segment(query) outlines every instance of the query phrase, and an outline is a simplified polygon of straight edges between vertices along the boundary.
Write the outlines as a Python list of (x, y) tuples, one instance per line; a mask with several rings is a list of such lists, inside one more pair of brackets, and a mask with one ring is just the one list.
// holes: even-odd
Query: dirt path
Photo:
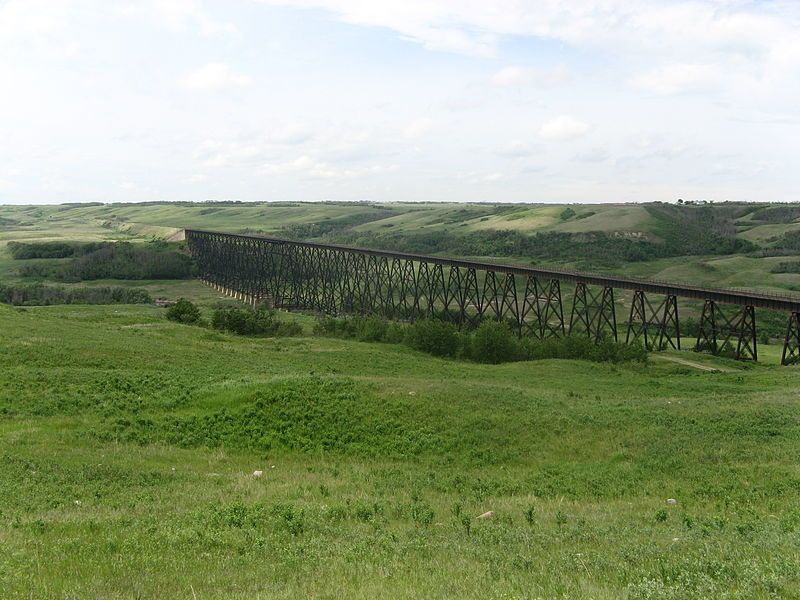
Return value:
[(687, 366), (708, 372), (731, 372), (731, 370), (729, 369), (712, 366), (677, 357), (666, 355), (655, 355), (653, 358)]

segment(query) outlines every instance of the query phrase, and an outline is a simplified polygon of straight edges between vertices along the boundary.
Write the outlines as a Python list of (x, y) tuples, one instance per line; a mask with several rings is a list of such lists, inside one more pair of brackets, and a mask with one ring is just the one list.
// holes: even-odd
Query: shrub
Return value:
[(327, 316), (318, 318), (313, 330), (315, 335), (331, 337), (354, 339), (361, 341), (374, 342), (403, 343), (406, 332), (407, 325), (394, 321), (388, 321), (377, 316), (357, 317), (343, 319)]
[(447, 356), (451, 357), (457, 355), (461, 346), (459, 332), (453, 324), (444, 321), (426, 320), (414, 322), (408, 329), (405, 340), (408, 345), (414, 349), (429, 353), (435, 356)]
[(781, 262), (771, 268), (771, 273), (800, 273), (800, 261), (788, 261), (784, 262)]
[(356, 338), (361, 341), (374, 342), (384, 341), (387, 329), (387, 321), (381, 319), (376, 317), (364, 317), (356, 320)]
[(351, 337), (346, 334), (348, 330), (347, 325), (348, 322), (344, 319), (339, 319), (332, 316), (323, 316), (318, 318), (313, 328), (314, 335), (329, 337)]
[(412, 348), (438, 356), (456, 357), (491, 364), (522, 360), (559, 359), (577, 359), (601, 362), (623, 362), (628, 361), (647, 362), (647, 351), (639, 344), (625, 345), (608, 338), (597, 343), (585, 336), (576, 335), (542, 340), (531, 338), (518, 339), (507, 322), (485, 321), (472, 333), (461, 331), (452, 323), (436, 319), (422, 320), (410, 325), (373, 316), (367, 317), (340, 318), (324, 316), (318, 319), (314, 327), (314, 335), (375, 342), (396, 343), (404, 342)]
[(152, 299), (146, 290), (138, 288), (112, 287), (79, 287), (47, 286), (40, 283), (30, 285), (0, 285), (0, 303), (27, 306), (58, 305), (67, 304), (147, 304), (152, 303)]
[(505, 323), (493, 321), (483, 321), (472, 336), (471, 351), (471, 358), (477, 362), (495, 364), (519, 360), (524, 356), (518, 339)]
[(47, 258), (61, 258), (70, 257), (68, 261), (47, 261), (23, 266), (18, 271), (24, 277), (50, 278), (62, 281), (75, 281), (105, 279), (126, 279), (131, 280), (154, 279), (177, 279), (191, 277), (194, 267), (191, 256), (170, 248), (166, 243), (153, 242), (143, 245), (137, 245), (126, 242), (113, 243), (105, 242), (79, 244), (73, 243), (18, 244), (10, 249), (14, 259)]
[(41, 242), (35, 243), (13, 242), (9, 242), (8, 249), (13, 259), (20, 260), (47, 258), (64, 258), (74, 256), (76, 249), (76, 245), (65, 242)]
[(405, 340), (407, 330), (407, 326), (397, 322), (393, 321), (388, 323), (385, 332), (383, 341), (388, 343), (399, 344)]
[(200, 311), (198, 307), (188, 300), (184, 298), (180, 298), (175, 304), (167, 309), (166, 314), (166, 319), (173, 321), (186, 324), (197, 324), (200, 320)]
[(603, 339), (596, 343), (586, 336), (576, 335), (570, 335), (560, 338), (550, 338), (542, 340), (527, 338), (523, 339), (521, 343), (523, 353), (528, 360), (554, 359), (578, 359), (599, 362), (646, 362), (648, 357), (646, 349), (639, 344), (628, 345), (617, 342), (610, 338)]
[(224, 308), (213, 311), (212, 326), (216, 329), (229, 331), (241, 335), (288, 336), (295, 336), (302, 333), (302, 328), (297, 322), (284, 322), (277, 319), (274, 311), (262, 307), (255, 310), (247, 308)]

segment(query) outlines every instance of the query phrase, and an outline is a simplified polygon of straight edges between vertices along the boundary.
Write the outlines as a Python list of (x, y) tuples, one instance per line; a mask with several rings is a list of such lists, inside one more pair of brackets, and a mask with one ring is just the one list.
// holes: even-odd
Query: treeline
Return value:
[(800, 217), (800, 206), (794, 205), (786, 206), (775, 206), (763, 208), (754, 211), (751, 216), (752, 220), (764, 223), (783, 224), (791, 223)]
[[(783, 256), (800, 254), (800, 230), (795, 230), (791, 231), (787, 231), (778, 236), (774, 237), (769, 240), (769, 246), (762, 248), (753, 255), (757, 257)], [(774, 272), (783, 272), (781, 271), (773, 271)]]
[(13, 259), (18, 260), (66, 258), (90, 253), (105, 247), (113, 246), (115, 242), (36, 242), (32, 243), (20, 242), (9, 242), (8, 247), (10, 253)]
[(323, 237), (334, 233), (346, 231), (354, 227), (367, 223), (384, 219), (396, 215), (394, 211), (386, 209), (377, 209), (371, 212), (358, 213), (337, 218), (314, 223), (301, 223), (284, 226), (281, 230), (281, 235), (287, 238), (303, 240), (303, 239)]
[(784, 261), (786, 262), (781, 262), (771, 268), (771, 273), (790, 273), (795, 274), (800, 273), (800, 261)]
[(134, 288), (116, 287), (79, 287), (49, 286), (41, 284), (17, 285), (0, 285), (0, 303), (10, 304), (20, 306), (38, 306), (72, 304), (147, 304), (152, 303), (152, 299), (146, 290)]
[(717, 238), (709, 233), (708, 239), (690, 244), (677, 241), (666, 243), (612, 236), (602, 232), (575, 233), (553, 232), (540, 232), (532, 235), (510, 230), (482, 230), (459, 235), (451, 233), (431, 232), (399, 235), (349, 232), (335, 237), (332, 241), (353, 245), (422, 254), (446, 254), (460, 256), (486, 256), (503, 257), (522, 256), (553, 261), (585, 261), (591, 264), (610, 266), (625, 262), (638, 262), (670, 257), (697, 254), (726, 254), (751, 251), (757, 247), (747, 241), (734, 238)]
[(518, 361), (549, 359), (579, 359), (597, 362), (647, 362), (647, 351), (640, 345), (629, 345), (618, 343), (609, 338), (596, 343), (584, 336), (568, 336), (543, 340), (532, 338), (518, 338), (505, 322), (484, 321), (475, 330), (463, 330), (448, 322), (437, 320), (423, 320), (408, 324), (384, 320), (377, 317), (357, 317), (349, 318), (321, 317), (313, 329), (316, 335), (353, 339), (361, 341), (403, 344), (435, 356), (456, 358), (481, 363), (495, 364)]
[(39, 262), (21, 267), (18, 273), (24, 277), (52, 279), (59, 281), (70, 282), (104, 279), (140, 280), (157, 279), (182, 279), (191, 277), (194, 271), (194, 265), (191, 257), (170, 247), (165, 242), (154, 242), (143, 245), (137, 245), (126, 242), (108, 243), (97, 243), (75, 244), (65, 243), (19, 244), (11, 249), (12, 255), (20, 260), (34, 258), (71, 258), (67, 262), (54, 260)]

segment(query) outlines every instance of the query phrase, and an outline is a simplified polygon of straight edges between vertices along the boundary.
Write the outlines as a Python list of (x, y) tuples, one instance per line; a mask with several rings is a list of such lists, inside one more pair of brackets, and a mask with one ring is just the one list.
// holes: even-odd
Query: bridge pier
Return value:
[[(704, 304), (695, 347), (695, 352), (708, 351), (715, 355), (726, 353), (732, 353), (737, 360), (750, 360), (757, 361), (757, 350), (755, 310), (752, 305), (741, 306), (733, 316), (729, 317), (722, 311), (714, 300), (707, 299)], [(734, 350), (733, 346), (733, 340), (737, 342)]]
[(600, 341), (607, 333), (613, 337), (614, 341), (618, 341), (613, 288), (608, 286), (603, 287), (602, 291), (595, 293), (588, 289), (585, 283), (579, 282), (576, 286), (574, 296), (569, 328), (569, 334), (584, 334), (596, 342)]
[(565, 332), (562, 303), (559, 280), (551, 279), (543, 286), (535, 276), (528, 276), (520, 319), (521, 333), (541, 339), (563, 336)]
[(677, 297), (672, 294), (667, 294), (655, 310), (643, 290), (635, 290), (632, 301), (626, 336), (626, 344), (641, 340), (648, 351), (657, 350), (665, 350), (669, 346), (675, 349), (680, 350), (680, 330), (678, 314)]
[(792, 312), (789, 317), (787, 327), (782, 354), (781, 365), (789, 365), (800, 364), (800, 312)]

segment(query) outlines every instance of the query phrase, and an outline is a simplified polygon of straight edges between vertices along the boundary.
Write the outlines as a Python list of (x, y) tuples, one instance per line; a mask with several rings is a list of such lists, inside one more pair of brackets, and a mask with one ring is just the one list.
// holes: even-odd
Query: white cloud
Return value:
[(539, 135), (544, 139), (550, 141), (563, 141), (572, 140), (584, 136), (589, 130), (589, 126), (575, 117), (567, 115), (561, 115), (543, 123), (539, 130)]
[(544, 70), (514, 66), (505, 67), (494, 74), (491, 81), (493, 85), (501, 87), (507, 87), (529, 85), (545, 88), (557, 87), (563, 85), (568, 81), (569, 77), (567, 69), (562, 65), (560, 65), (548, 70)]
[(198, 0), (136, 0), (119, 5), (119, 9), (122, 14), (128, 17), (144, 20), (154, 25), (175, 33), (182, 33), (192, 30), (206, 36), (231, 35), (238, 35), (238, 29), (232, 24), (216, 19), (210, 15), (202, 2)]
[(313, 129), (307, 126), (301, 125), (286, 125), (273, 130), (269, 135), (269, 140), (274, 143), (284, 145), (299, 145), (309, 141), (315, 137), (315, 133)]
[(492, 84), (499, 86), (507, 86), (518, 85), (529, 82), (531, 78), (531, 70), (515, 66), (510, 66), (502, 69), (495, 74), (492, 79)]
[(303, 155), (293, 160), (279, 163), (269, 163), (264, 165), (261, 170), (263, 174), (270, 175), (275, 175), (295, 171), (307, 170), (314, 166), (317, 162), (310, 157), (311, 156)]
[(395, 170), (396, 166), (373, 165), (356, 168), (343, 168), (330, 163), (318, 160), (308, 155), (303, 155), (295, 159), (283, 162), (266, 164), (261, 169), (262, 175), (273, 176), (291, 174), (308, 179), (346, 179), (378, 174), (389, 172)]
[(201, 173), (195, 173), (185, 178), (182, 182), (189, 184), (194, 184), (206, 182), (208, 179), (208, 175)]
[(403, 131), (403, 136), (408, 139), (416, 139), (422, 137), (432, 129), (434, 125), (434, 121), (429, 118), (418, 118), (407, 125)]
[(611, 155), (609, 152), (601, 148), (591, 148), (575, 156), (575, 160), (588, 163), (596, 163), (603, 162), (609, 159)]
[(10, 60), (15, 56), (27, 59), (37, 55), (52, 61), (60, 61), (73, 58), (79, 53), (79, 41), (69, 35), (69, 26), (78, 4), (75, 0), (65, 0), (55, 3), (48, 0), (0, 0), (0, 57)]
[(710, 65), (696, 64), (671, 64), (650, 71), (635, 77), (632, 84), (645, 91), (658, 95), (670, 95), (707, 90), (716, 85), (717, 75), (715, 68)]
[(204, 167), (215, 168), (223, 167), (229, 164), (228, 157), (224, 154), (218, 152), (206, 158), (201, 162)]
[(534, 154), (535, 150), (531, 145), (521, 141), (513, 141), (496, 152), (499, 155), (508, 158), (522, 158)]
[(184, 88), (219, 93), (237, 93), (253, 86), (253, 81), (249, 76), (236, 72), (226, 63), (211, 62), (189, 73), (182, 78), (181, 82)]
[[(677, 63), (711, 64), (723, 71), (748, 64), (751, 72), (728, 84), (747, 96), (753, 86), (768, 84), (771, 89), (779, 88), (780, 82), (796, 76), (800, 67), (800, 2), (761, 3), (738, 0), (573, 0), (567, 2), (546, 1), (494, 0), (490, 2), (471, 0), (382, 0), (376, 3), (357, 0), (259, 0), (268, 4), (328, 10), (347, 23), (393, 30), (402, 38), (418, 43), (429, 49), (476, 55), (496, 55), (501, 39), (513, 37), (530, 37), (560, 42), (595, 52), (609, 50), (618, 55), (636, 55), (650, 61), (668, 58)], [(524, 78), (524, 73), (510, 70), (498, 77), (499, 82)]]
[(0, 4), (0, 41), (5, 42), (38, 36), (50, 35), (63, 27), (62, 19), (67, 15), (68, 3), (64, 2), (53, 5), (45, 0), (8, 0)]
[[(800, 183), (799, 159), (793, 151), (800, 128), (800, 2), (740, 0), (492, 0), (273, 0), (281, 7), (203, 0), (0, 0), (0, 140), (0, 164), (21, 170), (17, 175), (0, 171), (0, 179), (13, 182), (13, 201), (44, 201), (138, 199), (149, 184), (171, 198), (311, 199), (564, 200), (633, 200), (690, 197), (690, 193), (735, 199), (795, 199)], [(761, 161), (786, 165), (767, 172), (745, 168)], [(658, 102), (644, 96), (692, 95)], [(462, 54), (427, 56), (421, 48)], [(367, 36), (342, 21), (372, 28)], [(137, 183), (137, 190), (122, 190), (125, 179)], [(45, 191), (45, 177), (56, 185)]]

